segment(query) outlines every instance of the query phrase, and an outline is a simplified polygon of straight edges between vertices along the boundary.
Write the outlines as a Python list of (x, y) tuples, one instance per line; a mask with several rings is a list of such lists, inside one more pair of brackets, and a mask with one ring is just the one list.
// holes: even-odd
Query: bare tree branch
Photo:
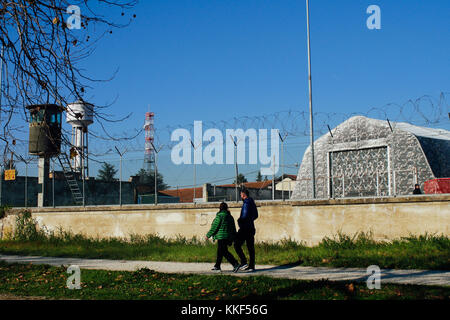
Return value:
[[(113, 29), (125, 27), (130, 24), (135, 15), (127, 17), (125, 11), (132, 9), (136, 4), (137, 0), (99, 0), (95, 2), (86, 0), (18, 0), (12, 1), (0, 0), (0, 45), (3, 49), (1, 62), (3, 66), (0, 101), (0, 142), (5, 145), (4, 155), (8, 149), (10, 141), (25, 127), (13, 127), (13, 119), (29, 121), (26, 106), (36, 104), (55, 103), (65, 107), (74, 101), (81, 100), (94, 82), (108, 81), (111, 79), (97, 79), (87, 74), (80, 66), (80, 62), (92, 54), (98, 41), (103, 37), (112, 33)], [(73, 25), (67, 25), (72, 14), (67, 7), (76, 5), (80, 10), (80, 24), (82, 31), (71, 29)], [(94, 116), (100, 121), (121, 121), (96, 110), (103, 110), (108, 106), (96, 107)], [(107, 11), (109, 16), (99, 14)], [(119, 24), (119, 20), (126, 21)]]

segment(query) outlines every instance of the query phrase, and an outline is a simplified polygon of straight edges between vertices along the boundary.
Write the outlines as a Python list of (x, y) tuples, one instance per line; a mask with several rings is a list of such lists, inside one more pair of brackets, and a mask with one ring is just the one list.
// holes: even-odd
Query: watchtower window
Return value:
[(42, 122), (44, 119), (44, 110), (38, 110), (40, 111), (33, 112), (31, 115), (31, 122), (37, 123), (38, 122)]
[(49, 112), (47, 119), (49, 123), (54, 124), (60, 124), (61, 122), (61, 114), (59, 113), (54, 112), (50, 113)]

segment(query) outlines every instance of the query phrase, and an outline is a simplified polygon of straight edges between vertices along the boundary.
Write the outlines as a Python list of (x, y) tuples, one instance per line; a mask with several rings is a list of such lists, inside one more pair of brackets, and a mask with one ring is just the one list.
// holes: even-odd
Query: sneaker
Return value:
[(221, 272), (221, 268), (219, 268), (215, 266), (211, 269), (212, 271)]
[(246, 268), (248, 268), (248, 264), (246, 263), (242, 264), (240, 264), (239, 267), (240, 270), (242, 270)]
[(247, 266), (242, 270), (250, 272), (254, 272), (255, 271), (255, 267)]
[(240, 268), (241, 265), (240, 264), (236, 264), (233, 268), (233, 271), (231, 272), (236, 273), (240, 270)]

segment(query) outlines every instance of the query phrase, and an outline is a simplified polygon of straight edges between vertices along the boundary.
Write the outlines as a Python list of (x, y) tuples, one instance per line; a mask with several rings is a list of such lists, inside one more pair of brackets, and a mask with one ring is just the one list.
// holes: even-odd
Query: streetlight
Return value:
[(161, 150), (163, 147), (164, 146), (160, 146), (160, 147), (157, 151), (153, 143), (150, 141), (151, 144), (154, 150), (155, 154), (155, 166), (154, 177), (154, 181), (155, 187), (154, 185), (155, 190), (154, 191), (155, 195), (155, 199), (154, 200), (156, 205), (158, 204), (157, 191), (158, 193), (157, 182), (157, 177), (158, 173), (157, 168), (157, 158), (158, 154)]
[(309, 2), (310, 1), (306, 0), (307, 27), (307, 38), (308, 60), (308, 71), (309, 93), (309, 101), (310, 123), (310, 132), (311, 154), (311, 160), (312, 192), (312, 198), (314, 199), (316, 194), (315, 189), (315, 170), (314, 163), (315, 165), (314, 156), (314, 143), (313, 120), (312, 97), (312, 88), (311, 65), (311, 57), (310, 36), (309, 13)]
[(127, 152), (127, 149), (125, 149), (123, 153), (120, 152), (116, 146), (115, 147), (115, 148), (120, 157), (120, 171), (119, 188), (119, 205), (122, 206), (122, 159), (123, 155)]

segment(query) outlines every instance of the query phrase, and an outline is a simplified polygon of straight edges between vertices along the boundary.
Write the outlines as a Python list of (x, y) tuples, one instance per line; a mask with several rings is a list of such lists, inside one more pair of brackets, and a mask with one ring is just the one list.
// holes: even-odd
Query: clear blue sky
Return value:
[[(120, 117), (132, 112), (131, 118), (123, 123), (108, 126), (109, 130), (118, 135), (142, 128), (145, 113), (149, 104), (152, 111), (156, 113), (155, 124), (161, 144), (167, 142), (168, 136), (163, 127), (192, 125), (194, 120), (211, 121), (229, 120), (241, 116), (255, 117), (287, 110), (308, 111), (307, 53), (306, 48), (306, 13), (304, 0), (278, 0), (274, 1), (252, 0), (227, 1), (195, 0), (148, 1), (142, 0), (132, 12), (138, 16), (128, 28), (115, 31), (100, 42), (95, 52), (84, 64), (89, 73), (97, 78), (108, 77), (118, 67), (119, 72), (113, 81), (102, 85), (87, 94), (95, 104), (103, 104), (112, 101), (117, 95), (118, 99), (108, 112)], [(310, 12), (314, 107), (315, 112), (365, 113), (372, 107), (381, 107), (389, 102), (402, 103), (428, 94), (438, 99), (440, 92), (450, 92), (450, 0), (410, 0), (406, 1), (380, 0), (363, 1), (355, 0), (310, 0)], [(169, 186), (192, 184), (192, 166), (175, 166), (170, 161), (170, 150), (161, 151), (160, 168)], [(197, 183), (234, 176), (234, 166), (198, 167)], [(308, 137), (291, 137), (287, 145), (286, 163), (301, 162)], [(367, 7), (376, 3), (381, 9), (381, 30), (370, 30), (366, 27)], [(125, 174), (133, 174), (142, 166), (143, 150), (126, 155), (131, 159), (124, 164)], [(92, 138), (91, 149), (99, 152), (115, 144), (105, 146)], [(259, 167), (243, 165), (241, 172), (255, 171)], [(139, 135), (139, 141), (130, 144), (143, 146), (143, 135)], [(115, 154), (100, 159), (117, 160)], [(287, 172), (295, 174), (297, 169), (292, 167)], [(449, 130), (448, 122), (439, 126)], [(252, 181), (256, 174), (252, 173), (248, 178)], [(93, 125), (93, 129), (99, 131), (98, 126)]]

